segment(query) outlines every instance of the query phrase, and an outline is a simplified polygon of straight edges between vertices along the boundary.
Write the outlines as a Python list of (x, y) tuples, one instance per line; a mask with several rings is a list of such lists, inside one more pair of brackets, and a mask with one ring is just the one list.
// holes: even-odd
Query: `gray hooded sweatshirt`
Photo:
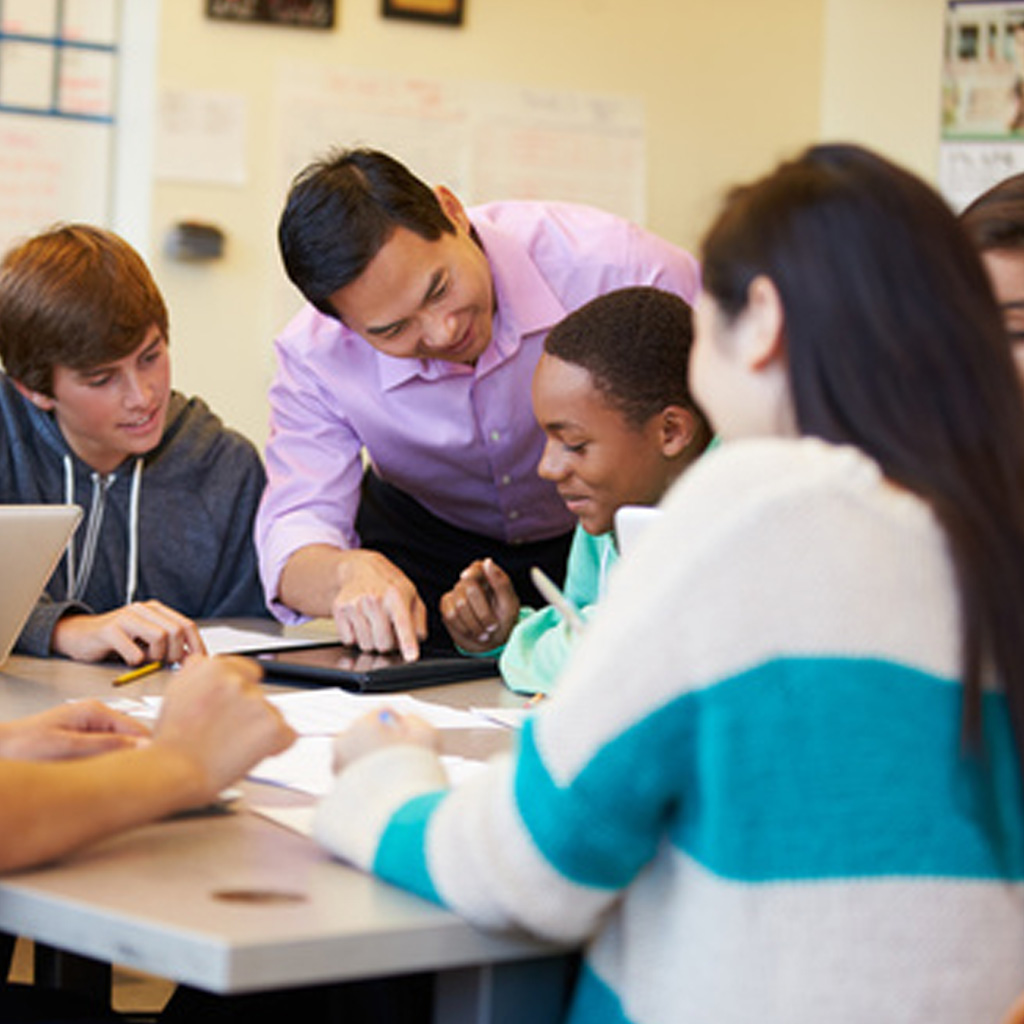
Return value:
[(111, 474), (97, 474), (70, 450), (53, 416), (24, 399), (7, 376), (0, 373), (0, 504), (78, 504), (84, 517), (15, 647), (24, 654), (47, 655), (55, 622), (70, 611), (104, 613), (131, 602), (157, 599), (192, 619), (268, 615), (260, 587), (252, 535), (253, 520), (266, 478), (259, 455), (250, 441), (226, 427), (202, 400), (172, 392), (165, 431), (158, 447), (141, 457), (128, 459)]

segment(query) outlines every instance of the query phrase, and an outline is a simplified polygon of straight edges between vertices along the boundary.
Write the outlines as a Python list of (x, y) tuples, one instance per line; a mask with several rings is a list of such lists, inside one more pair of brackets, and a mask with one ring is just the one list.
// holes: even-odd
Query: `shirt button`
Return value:
[(520, 514), (517, 510), (511, 510), (508, 517), (510, 521), (514, 521), (518, 519)]
[(490, 439), (494, 442), (498, 442), (501, 438), (501, 433), (497, 430), (492, 430), (490, 433)]
[(500, 483), (504, 486), (508, 486), (511, 482), (511, 478), (507, 473), (501, 477)]

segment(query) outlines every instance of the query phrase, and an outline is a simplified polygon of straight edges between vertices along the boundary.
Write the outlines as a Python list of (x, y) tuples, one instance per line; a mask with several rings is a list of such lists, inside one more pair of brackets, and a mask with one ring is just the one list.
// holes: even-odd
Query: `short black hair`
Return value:
[(559, 322), (549, 333), (544, 344), (546, 353), (587, 370), (599, 391), (611, 405), (620, 410), (631, 426), (642, 427), (650, 418), (669, 406), (677, 405), (694, 413), (699, 424), (692, 449), (696, 455), (710, 442), (711, 431), (703, 414), (694, 400), (688, 385), (688, 364), (693, 341), (692, 310), (680, 296), (651, 286), (634, 286), (611, 291), (586, 303)]
[(359, 277), (399, 225), (432, 242), (446, 233), (455, 233), (455, 227), (443, 210), (433, 190), (393, 157), (373, 149), (336, 149), (306, 167), (292, 182), (278, 226), (279, 246), (286, 273), (307, 300), (325, 315), (338, 318), (329, 297)]

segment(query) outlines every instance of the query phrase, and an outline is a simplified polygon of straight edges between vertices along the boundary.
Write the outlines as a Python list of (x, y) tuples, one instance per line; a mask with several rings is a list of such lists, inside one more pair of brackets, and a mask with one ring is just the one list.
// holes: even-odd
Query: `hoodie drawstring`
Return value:
[(138, 524), (143, 462), (143, 458), (137, 458), (133, 470), (130, 497), (129, 515), (128, 560), (127, 568), (125, 604), (131, 604), (134, 600), (137, 587), (138, 567)]
[[(92, 497), (81, 549), (81, 565), (76, 568), (73, 536), (69, 542), (66, 550), (67, 590), (69, 600), (80, 600), (86, 588), (92, 570), (105, 508), (106, 496), (117, 477), (113, 472), (105, 476), (92, 472)], [(129, 503), (128, 532), (128, 554), (125, 585), (125, 605), (133, 602), (137, 587), (138, 567), (138, 525), (143, 459), (138, 457), (133, 470)], [(64, 458), (65, 504), (75, 504), (74, 468), (71, 456), (66, 454)]]
[[(70, 600), (75, 586), (75, 564), (74, 533), (68, 541), (66, 549), (66, 592)], [(74, 469), (71, 455), (65, 454), (63, 459), (64, 475), (64, 503), (69, 505), (74, 504)]]

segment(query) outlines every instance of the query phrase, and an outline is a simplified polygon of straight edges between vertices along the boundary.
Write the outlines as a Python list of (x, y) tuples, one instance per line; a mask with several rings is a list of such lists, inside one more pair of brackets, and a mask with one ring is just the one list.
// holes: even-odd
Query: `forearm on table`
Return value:
[(48, 862), (107, 835), (211, 800), (207, 779), (195, 761), (174, 750), (155, 743), (144, 747), (81, 760), (41, 762), (0, 761), (0, 872)]
[(316, 617), (330, 617), (332, 613), (332, 602), (344, 581), (346, 566), (359, 554), (358, 550), (346, 550), (327, 544), (313, 544), (299, 549), (293, 553), (283, 567), (278, 584), (278, 600), (283, 604), (305, 615)]

